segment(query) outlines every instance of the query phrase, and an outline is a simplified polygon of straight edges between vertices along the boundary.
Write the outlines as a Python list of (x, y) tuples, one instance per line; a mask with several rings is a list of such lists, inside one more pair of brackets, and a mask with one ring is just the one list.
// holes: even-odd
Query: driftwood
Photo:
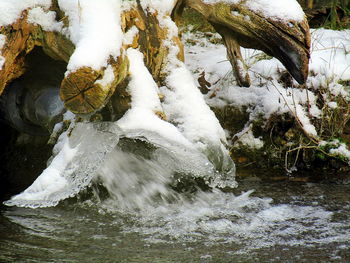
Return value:
[[(240, 46), (259, 49), (279, 59), (299, 83), (304, 83), (308, 73), (308, 65), (310, 42), (309, 28), (306, 20), (300, 23), (295, 23), (291, 26), (281, 22), (273, 21), (251, 11), (242, 5), (230, 4), (224, 2), (210, 5), (201, 0), (179, 0), (170, 16), (175, 20), (180, 19), (183, 8), (188, 7), (194, 9), (203, 15), (214, 27), (222, 37), (227, 48), (227, 53), (238, 83), (243, 86), (250, 86), (249, 76), (244, 68), (244, 63), (240, 50)], [(67, 109), (79, 114), (89, 114), (101, 109), (107, 104), (113, 94), (122, 94), (121, 89), (125, 88), (125, 84), (128, 80), (128, 61), (125, 52), (129, 47), (138, 48), (144, 55), (145, 64), (156, 82), (162, 85), (167, 73), (164, 69), (169, 53), (168, 47), (164, 44), (168, 37), (167, 29), (163, 28), (157, 18), (157, 12), (152, 12), (143, 9), (139, 0), (137, 6), (127, 11), (122, 14), (122, 29), (124, 33), (136, 26), (138, 31), (131, 44), (123, 45), (120, 56), (116, 59), (110, 58), (108, 64), (113, 70), (114, 80), (106, 85), (99, 81), (104, 77), (106, 68), (95, 70), (89, 67), (82, 67), (66, 75), (61, 84), (60, 95)], [(6, 41), (0, 53), (6, 60), (0, 73), (0, 95), (11, 82), (24, 74), (26, 57), (31, 52), (35, 46), (41, 46), (46, 54), (50, 57), (68, 62), (75, 48), (73, 43), (62, 34), (43, 30), (39, 25), (27, 23), (28, 10), (25, 10), (19, 20), (8, 26), (0, 28), (0, 34), (6, 35)], [(179, 35), (170, 40), (179, 48), (178, 58), (184, 61), (183, 48)], [(56, 11), (58, 21), (62, 20), (66, 23), (65, 15), (58, 7), (54, 0), (51, 10)], [(240, 16), (232, 15), (232, 11), (239, 12)], [(244, 18), (250, 16), (249, 20)]]

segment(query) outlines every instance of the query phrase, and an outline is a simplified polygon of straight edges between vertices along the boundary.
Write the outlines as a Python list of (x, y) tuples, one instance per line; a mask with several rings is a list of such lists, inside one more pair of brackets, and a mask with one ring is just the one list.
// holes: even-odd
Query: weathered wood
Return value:
[(241, 86), (245, 87), (249, 87), (251, 83), (249, 75), (241, 53), (240, 46), (237, 41), (227, 29), (222, 27), (217, 27), (213, 26), (222, 37), (227, 50), (227, 57), (230, 62), (232, 66), (233, 72), (236, 79), (238, 85)]
[[(304, 83), (308, 74), (308, 65), (310, 54), (309, 52), (311, 39), (308, 24), (306, 18), (301, 22), (295, 22), (291, 21), (288, 23), (273, 20), (267, 17), (263, 17), (261, 14), (255, 13), (243, 5), (239, 4), (233, 4), (225, 2), (219, 2), (212, 4), (208, 4), (200, 0), (183, 0), (187, 5), (200, 13), (220, 32), (224, 32), (223, 37), (227, 39), (227, 35), (229, 35), (238, 42), (239, 45), (248, 48), (252, 48), (261, 50), (270, 55), (275, 57), (281, 61), (287, 69), (299, 83)], [(244, 75), (242, 72), (240, 75)]]
[(33, 50), (35, 46), (41, 46), (46, 54), (55, 59), (62, 60), (68, 62), (69, 59), (74, 50), (74, 45), (64, 36), (56, 32), (48, 32), (43, 30), (40, 26), (28, 23), (27, 20), (28, 11), (24, 11), (21, 16), (21, 18), (11, 25), (4, 27), (0, 27), (0, 34), (6, 35), (6, 40), (4, 46), (1, 51), (1, 53), (5, 60), (2, 70), (0, 70), (0, 96), (7, 85), (17, 78), (24, 74), (25, 70), (25, 62), (26, 56)]
[[(280, 22), (272, 21), (252, 12), (242, 5), (222, 3), (207, 4), (200, 0), (178, 0), (172, 14), (165, 14), (174, 18), (181, 17), (181, 10), (186, 6), (194, 9), (201, 13), (214, 27), (222, 36), (227, 49), (227, 54), (239, 85), (246, 86), (250, 85), (249, 75), (245, 69), (243, 59), (240, 50), (240, 46), (260, 49), (273, 56), (277, 57), (300, 83), (304, 82), (307, 77), (310, 41), (309, 29), (306, 21), (295, 23), (291, 26)], [(170, 41), (179, 48), (178, 57), (182, 62), (184, 58), (183, 46), (178, 35), (169, 37), (169, 32), (163, 27), (158, 19), (158, 13), (144, 10), (139, 1), (135, 7), (122, 13), (121, 20), (122, 31), (125, 33), (136, 27), (138, 31), (134, 36), (132, 43), (123, 44), (119, 58), (110, 58), (106, 67), (97, 70), (87, 67), (82, 67), (67, 73), (61, 84), (60, 95), (65, 104), (66, 108), (75, 113), (90, 114), (104, 107), (120, 85), (125, 89), (128, 73), (128, 60), (124, 52), (130, 47), (139, 49), (144, 55), (145, 63), (157, 84), (162, 85), (167, 73), (166, 66), (170, 48), (165, 43)], [(5, 57), (5, 63), (0, 73), (0, 94), (9, 83), (23, 74), (25, 70), (25, 56), (36, 46), (42, 46), (46, 54), (55, 59), (67, 62), (74, 51), (75, 45), (63, 35), (57, 32), (47, 32), (38, 25), (28, 24), (27, 19), (27, 10), (25, 10), (20, 19), (11, 25), (0, 29), (0, 33), (6, 35), (6, 42), (1, 55)], [(50, 10), (56, 11), (58, 17), (67, 25), (68, 21), (55, 0)], [(104, 79), (112, 70), (113, 78), (108, 81)], [(233, 15), (232, 11), (239, 13), (239, 15)]]
[[(124, 33), (135, 26), (139, 32), (135, 35), (133, 43), (129, 45), (124, 45), (121, 51), (122, 55), (115, 60), (112, 57), (107, 64), (113, 68), (114, 80), (104, 86), (102, 81), (107, 67), (96, 71), (91, 68), (83, 67), (71, 72), (63, 79), (60, 92), (61, 97), (68, 109), (75, 113), (86, 114), (94, 112), (105, 106), (109, 99), (115, 91), (117, 87), (128, 76), (128, 62), (124, 51), (130, 47), (139, 48), (144, 55), (145, 63), (155, 80), (160, 84), (165, 78), (163, 68), (165, 64), (169, 51), (163, 43), (167, 38), (168, 34), (167, 30), (161, 27), (156, 14), (145, 11), (140, 4), (135, 8), (127, 11), (122, 14), (122, 29)], [(56, 32), (46, 32), (38, 25), (29, 24), (27, 21), (27, 11), (24, 11), (22, 17), (13, 24), (1, 29), (0, 33), (6, 35), (7, 41), (2, 51), (2, 55), (5, 59), (4, 69), (0, 71), (0, 95), (6, 86), (15, 79), (20, 77), (25, 71), (25, 56), (36, 46), (42, 46), (46, 54), (55, 59), (67, 62), (74, 51), (75, 47), (65, 36)], [(184, 60), (183, 45), (179, 38), (173, 40), (178, 46), (180, 51), (178, 55), (180, 60)]]
[[(156, 82), (161, 83), (164, 79), (164, 71), (163, 67), (165, 66), (169, 51), (164, 42), (168, 40), (168, 33), (166, 28), (161, 27), (157, 17), (157, 13), (148, 12), (142, 8), (142, 7), (139, 3), (137, 7), (123, 14), (123, 31), (126, 32), (134, 26), (138, 29), (139, 33), (135, 36), (133, 44), (124, 48), (126, 49), (129, 47), (138, 48), (144, 55), (145, 63)], [(184, 47), (179, 37), (174, 37), (173, 41), (179, 48), (178, 58), (182, 61), (184, 61)]]
[(99, 71), (94, 70), (89, 67), (82, 67), (67, 75), (62, 82), (60, 92), (61, 99), (65, 102), (65, 106), (74, 113), (85, 114), (91, 113), (102, 108), (108, 101), (115, 91), (116, 87), (124, 80), (128, 73), (128, 61), (126, 57), (122, 55), (123, 56), (118, 57), (117, 61), (110, 59), (109, 65), (112, 69), (114, 77), (112, 81), (105, 84), (103, 80), (107, 73), (105, 68)]
[(25, 12), (21, 15), (25, 18), (17, 21), (9, 27), (0, 27), (0, 34), (6, 35), (6, 40), (1, 53), (5, 60), (2, 70), (0, 70), (0, 95), (2, 94), (6, 86), (14, 79), (18, 78), (23, 74), (25, 70), (24, 66), (26, 54), (32, 50), (34, 46), (32, 42), (31, 36), (32, 28), (33, 26), (27, 23), (26, 18), (27, 13)]

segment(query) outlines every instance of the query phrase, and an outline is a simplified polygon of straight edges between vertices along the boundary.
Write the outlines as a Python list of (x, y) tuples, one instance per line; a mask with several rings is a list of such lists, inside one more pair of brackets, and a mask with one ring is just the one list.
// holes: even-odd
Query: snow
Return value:
[(350, 152), (346, 145), (347, 144), (341, 143), (343, 144), (340, 144), (338, 148), (332, 149), (329, 150), (330, 154), (337, 155), (343, 157), (344, 157), (348, 160), (350, 161)]
[(128, 11), (137, 6), (137, 2), (135, 1), (128, 1), (122, 0), (121, 4), (121, 8), (122, 12)]
[(2, 34), (0, 34), (0, 48), (1, 50), (4, 46), (6, 41), (6, 36)]
[(46, 12), (42, 7), (36, 7), (29, 10), (28, 15), (27, 21), (30, 23), (37, 24), (41, 26), (43, 30), (48, 31), (54, 31), (61, 32), (63, 26), (63, 22), (57, 22), (56, 19), (56, 13), (52, 11), (50, 11)]
[(225, 3), (232, 4), (238, 4), (243, 0), (203, 0), (204, 3), (209, 4)]
[[(207, 4), (212, 4), (223, 3), (234, 4), (238, 5), (238, 4), (246, 6), (250, 10), (259, 14), (264, 17), (269, 18), (273, 20), (277, 20), (286, 22), (291, 21), (299, 21), (299, 22), (303, 20), (305, 16), (303, 11), (299, 3), (295, 0), (204, 0), (203, 2)], [(240, 14), (238, 12), (234, 12), (232, 15), (236, 16)]]
[[(350, 35), (350, 30), (336, 31), (324, 29), (320, 29), (316, 30), (312, 30), (312, 54), (309, 67), (310, 71), (325, 77), (319, 81), (323, 84), (328, 79), (337, 79), (334, 81), (341, 79), (345, 80), (350, 79), (350, 40), (349, 33)], [(312, 81), (315, 81), (312, 76), (310, 76)]]
[(291, 21), (290, 20), (302, 22), (305, 17), (303, 10), (299, 4), (296, 0), (251, 0), (246, 2), (246, 5), (249, 9), (258, 13), (273, 20)]
[(137, 27), (135, 26), (131, 27), (124, 35), (123, 42), (124, 45), (131, 45), (133, 42), (135, 37), (138, 33), (139, 31)]
[(325, 141), (321, 141), (319, 144), (320, 147), (324, 149), (322, 150), (328, 151), (329, 154), (334, 156), (342, 158), (343, 160), (345, 159), (347, 160), (349, 165), (350, 165), (350, 151), (346, 144), (342, 142), (338, 139), (331, 139), (333, 140)]
[(246, 146), (252, 149), (256, 149), (257, 150), (263, 148), (264, 144), (263, 140), (260, 138), (255, 138), (251, 129), (251, 126), (250, 129), (245, 133), (241, 135), (235, 143), (234, 146), (238, 148), (242, 146)]
[(328, 102), (327, 106), (328, 104), (328, 108), (329, 107), (332, 109), (334, 109), (338, 107), (338, 104), (336, 102), (332, 101), (333, 102)]
[(0, 70), (1, 70), (5, 62), (5, 59), (2, 55), (1, 57), (2, 52), (3, 51), (1, 51), (5, 44), (6, 40), (6, 36), (1, 34), (0, 35)]
[(95, 80), (95, 84), (100, 84), (102, 88), (103, 88), (107, 87), (111, 85), (115, 78), (114, 72), (112, 66), (110, 65), (109, 64), (104, 72), (103, 78), (96, 81)]
[(144, 58), (143, 54), (139, 51), (135, 49), (129, 48), (127, 52), (128, 57), (130, 62), (130, 71), (131, 79), (129, 84), (129, 88), (132, 95), (132, 108), (138, 107), (150, 110), (155, 112), (158, 111), (163, 111), (159, 100), (158, 91), (158, 87), (149, 71), (147, 69), (144, 63)]
[(19, 19), (23, 10), (30, 8), (37, 7), (39, 6), (45, 8), (43, 9), (48, 9), (51, 5), (51, 0), (1, 0), (0, 3), (0, 14), (1, 12), (0, 19), (0, 27), (9, 25), (13, 23), (18, 19)]
[(169, 52), (168, 59), (165, 69), (166, 77), (164, 86), (159, 88), (164, 96), (163, 108), (169, 122), (174, 123), (183, 135), (190, 141), (195, 144), (196, 149), (205, 154), (210, 162), (219, 173), (213, 176), (211, 184), (214, 187), (235, 187), (236, 183), (234, 177), (235, 166), (225, 146), (227, 143), (224, 131), (215, 115), (206, 103), (204, 97), (200, 92), (190, 71), (183, 62), (179, 60), (177, 56), (180, 51), (174, 40), (178, 35), (177, 27), (170, 17), (164, 17), (158, 15), (160, 24), (168, 33), (167, 40), (163, 41), (163, 45), (168, 48)]
[(44, 200), (49, 198), (51, 193), (58, 191), (65, 188), (68, 183), (67, 179), (62, 176), (63, 171), (64, 171), (68, 164), (73, 158), (77, 152), (77, 149), (71, 148), (69, 144), (67, 133), (66, 132), (61, 135), (58, 143), (55, 149), (58, 153), (52, 161), (50, 165), (43, 171), (38, 180), (37, 180), (27, 189), (19, 195), (13, 197), (12, 201), (16, 202), (18, 200)]
[(187, 146), (188, 147), (192, 147), (190, 142), (185, 138), (175, 126), (159, 118), (156, 114), (156, 112), (163, 112), (163, 109), (159, 99), (159, 89), (145, 65), (143, 59), (143, 55), (140, 51), (130, 48), (128, 48), (127, 55), (130, 62), (130, 66), (129, 70), (131, 79), (128, 87), (131, 97), (132, 97), (131, 108), (118, 122), (119, 127), (126, 133), (136, 130), (144, 130), (159, 134), (161, 136), (170, 140)]
[(59, 0), (58, 2), (61, 10), (65, 12), (69, 19), (69, 27), (64, 31), (71, 41), (75, 44), (76, 48), (69, 61), (67, 68), (69, 71), (73, 71), (81, 67), (86, 66), (99, 71), (103, 67), (107, 67), (107, 61), (110, 56), (117, 58), (120, 54), (120, 49), (122, 45), (123, 36), (120, 24), (120, 0), (102, 0), (98, 1), (90, 0)]
[(167, 79), (167, 87), (162, 87), (162, 92), (165, 96), (164, 108), (167, 115), (172, 122), (178, 123), (178, 127), (183, 131), (184, 135), (192, 141), (198, 142), (200, 144), (205, 144), (207, 140), (215, 142), (225, 141), (224, 133), (219, 123), (214, 114), (205, 103), (202, 95), (195, 84), (192, 76), (185, 66), (172, 69)]
[(142, 0), (141, 3), (142, 7), (146, 10), (148, 10), (151, 12), (157, 12), (163, 14), (163, 15), (167, 13), (168, 15), (172, 11), (177, 1), (175, 0)]
[(259, 51), (241, 48), (241, 51), (245, 60), (252, 83), (250, 88), (238, 87), (233, 76), (231, 66), (226, 57), (226, 50), (223, 44), (212, 44), (218, 42), (213, 40), (220, 37), (216, 34), (208, 35), (201, 33), (192, 34), (188, 32), (183, 34), (183, 40), (186, 46), (185, 53), (187, 66), (197, 79), (204, 70), (206, 78), (212, 85), (211, 90), (206, 96), (206, 101), (210, 106), (218, 108), (230, 105), (240, 108), (248, 107), (247, 111), (250, 116), (249, 122), (261, 118), (267, 120), (274, 114), (281, 115), (287, 113), (297, 118), (305, 132), (313, 137), (317, 137), (318, 133), (313, 123), (314, 119), (322, 119), (322, 110), (316, 106), (320, 88), (323, 94), (325, 88), (327, 92), (323, 98), (327, 102), (329, 107), (336, 107), (335, 98), (339, 95), (349, 100), (349, 93), (343, 85), (339, 84), (339, 80), (350, 80), (350, 56), (348, 50), (350, 46), (350, 30), (338, 31), (320, 29), (312, 31), (312, 45), (310, 65), (310, 74), (306, 85), (307, 89), (300, 88), (296, 85), (285, 88), (278, 80), (281, 72), (285, 70), (283, 65), (276, 59), (268, 57)]
[[(127, 88), (131, 96), (131, 107), (123, 117), (115, 123), (111, 124), (111, 128), (121, 130), (124, 136), (143, 136), (161, 145), (168, 143), (205, 154), (211, 162), (218, 166), (234, 169), (226, 147), (226, 134), (209, 106), (220, 107), (231, 105), (248, 108), (249, 122), (262, 117), (267, 120), (273, 115), (289, 114), (297, 119), (305, 133), (315, 137), (319, 136), (312, 120), (322, 118), (322, 109), (317, 108), (318, 91), (322, 86), (329, 89), (329, 97), (324, 98), (330, 108), (337, 107), (336, 103), (331, 96), (341, 96), (348, 97), (348, 93), (338, 81), (350, 79), (350, 37), (350, 31), (337, 32), (322, 29), (313, 31), (313, 37), (310, 67), (310, 76), (307, 82), (307, 89), (299, 88), (296, 84), (285, 88), (278, 80), (284, 67), (277, 59), (266, 57), (260, 52), (247, 49), (242, 50), (252, 83), (250, 88), (238, 87), (232, 74), (231, 64), (227, 61), (225, 47), (220, 44), (213, 44), (202, 34), (183, 33), (184, 40), (193, 39), (199, 41), (186, 49), (186, 64), (179, 60), (177, 56), (180, 50), (173, 41), (178, 34), (178, 28), (168, 15), (174, 6), (176, 0), (143, 0), (142, 5), (151, 12), (158, 11), (157, 16), (161, 27), (167, 31), (168, 37), (162, 44), (169, 49), (169, 56), (165, 66), (166, 77), (164, 86), (158, 87), (144, 63), (143, 53), (130, 47), (126, 53), (130, 63), (129, 73), (130, 81)], [(59, 5), (69, 20), (69, 26), (65, 29), (61, 22), (56, 22), (54, 12), (46, 11), (51, 1), (23, 1), (19, 6), (33, 8), (29, 11), (28, 22), (42, 25), (44, 30), (63, 32), (77, 46), (68, 63), (68, 73), (82, 66), (88, 66), (96, 70), (105, 69), (103, 78), (95, 82), (107, 88), (114, 79), (113, 69), (107, 62), (110, 57), (118, 58), (122, 44), (131, 44), (138, 31), (136, 27), (131, 28), (124, 36), (121, 29), (120, 12), (129, 5), (119, 0), (101, 0), (97, 2), (93, 0), (58, 0)], [(61, 136), (54, 149), (55, 156), (48, 167), (31, 187), (13, 200), (37, 200), (50, 198), (51, 193), (62, 191), (69, 187), (70, 170), (77, 172), (81, 168), (77, 166), (71, 167), (73, 160), (86, 166), (86, 173), (92, 176), (105, 156), (117, 143), (116, 138), (104, 132), (105, 140), (96, 141), (101, 134), (91, 124), (81, 124), (81, 133), (88, 126), (90, 133), (76, 145), (70, 141), (66, 132)], [(248, 0), (243, 3), (256, 12), (262, 12), (273, 19), (300, 21), (304, 17), (295, 1), (282, 1)], [(263, 148), (265, 142), (255, 137), (249, 128), (240, 134), (238, 143), (257, 149)], [(213, 84), (210, 92), (205, 97), (200, 93), (196, 79), (204, 70), (208, 81)], [(12, 15), (1, 17), (0, 21), (16, 21), (21, 10), (9, 7), (10, 1), (2, 0), (0, 7), (7, 7)], [(344, 155), (350, 158), (345, 146), (341, 145), (330, 153)], [(280, 12), (282, 4), (290, 6), (287, 13)], [(0, 34), (0, 51), (5, 42), (5, 37)], [(216, 0), (205, 0), (209, 4), (223, 2)], [(100, 156), (98, 161), (92, 160), (95, 155)], [(81, 172), (77, 178), (84, 178), (85, 174)], [(95, 138), (95, 144), (90, 143), (91, 138)], [(218, 34), (213, 34), (211, 38), (217, 38)], [(164, 95), (164, 100), (160, 100), (160, 94)], [(237, 0), (225, 2), (239, 3)], [(107, 149), (100, 151), (101, 145)], [(4, 63), (0, 58), (0, 67)], [(69, 193), (75, 193), (73, 188)], [(94, 168), (89, 167), (93, 162)]]
[[(177, 55), (179, 51), (176, 45), (170, 41), (168, 41), (163, 44), (169, 48), (169, 60), (166, 69), (168, 71), (168, 75), (166, 79), (166, 87), (162, 87), (161, 90), (165, 97), (163, 105), (164, 110), (170, 122), (178, 124), (178, 127), (189, 140), (196, 143), (202, 150), (213, 145), (220, 146), (222, 142), (226, 143), (225, 134), (219, 122), (206, 103), (196, 84), (190, 71), (189, 71), (184, 63), (178, 60)], [(168, 39), (171, 39), (177, 35), (176, 24), (169, 18), (167, 19), (163, 19), (162, 24), (164, 27), (168, 29)]]

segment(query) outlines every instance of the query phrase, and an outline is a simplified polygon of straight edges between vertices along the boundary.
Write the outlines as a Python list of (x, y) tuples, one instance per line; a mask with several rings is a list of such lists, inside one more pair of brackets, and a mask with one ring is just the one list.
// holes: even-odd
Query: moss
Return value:
[(339, 84), (346, 87), (350, 87), (350, 79), (348, 80), (339, 80), (338, 83)]
[(189, 29), (192, 31), (211, 32), (216, 32), (214, 29), (201, 14), (194, 10), (193, 9), (185, 8), (182, 18), (180, 22), (180, 27), (183, 28)]

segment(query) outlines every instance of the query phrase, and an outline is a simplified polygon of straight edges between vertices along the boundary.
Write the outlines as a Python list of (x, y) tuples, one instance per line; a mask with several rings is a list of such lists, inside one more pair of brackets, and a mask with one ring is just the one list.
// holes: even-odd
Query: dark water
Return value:
[[(262, 180), (252, 175), (239, 178), (239, 187), (231, 193), (216, 192), (212, 193), (201, 192), (167, 203), (146, 203), (144, 208), (137, 211), (127, 210), (110, 199), (100, 200), (91, 194), (61, 202), (57, 207), (34, 209), (11, 207), (3, 207), (0, 216), (0, 262), (350, 262), (350, 210), (349, 185)], [(256, 190), (249, 195), (251, 188)]]

